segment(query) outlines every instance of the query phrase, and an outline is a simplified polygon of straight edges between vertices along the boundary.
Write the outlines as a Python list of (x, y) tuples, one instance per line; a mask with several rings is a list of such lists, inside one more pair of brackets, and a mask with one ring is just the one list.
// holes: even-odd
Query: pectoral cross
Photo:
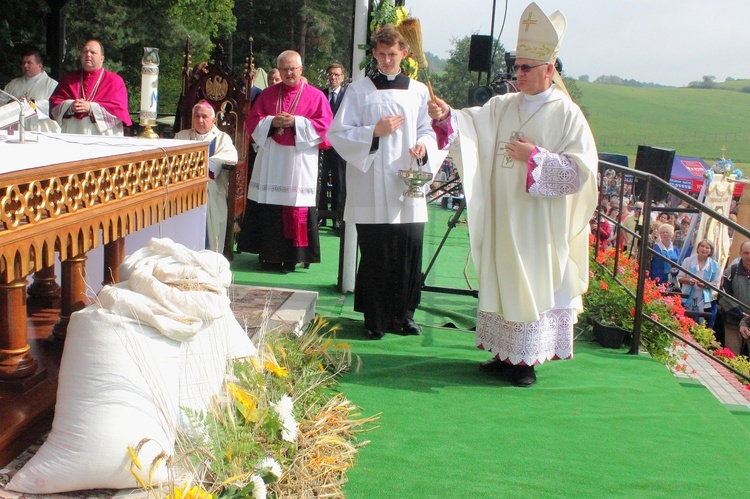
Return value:
[(523, 132), (515, 131), (510, 135), (509, 141), (505, 142), (499, 142), (497, 149), (497, 155), (501, 155), (504, 156), (501, 166), (504, 168), (513, 168), (515, 160), (507, 155), (506, 147), (508, 143), (519, 140), (520, 138), (524, 136)]
[(277, 130), (277, 135), (282, 136), (284, 134), (285, 130), (283, 127), (279, 127)]
[(503, 156), (501, 163), (502, 168), (512, 168), (514, 160), (510, 157), (507, 154), (506, 146), (509, 142), (499, 142), (497, 147), (496, 156)]

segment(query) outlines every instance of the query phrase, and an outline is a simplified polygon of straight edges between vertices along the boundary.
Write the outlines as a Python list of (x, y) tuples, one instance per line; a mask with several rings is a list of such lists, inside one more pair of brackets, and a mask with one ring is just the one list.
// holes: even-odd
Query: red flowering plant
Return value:
[[(585, 316), (606, 324), (632, 330), (635, 316), (635, 300), (639, 271), (637, 261), (622, 253), (616, 256), (614, 247), (596, 253), (596, 241), (592, 235), (590, 247), (589, 289), (583, 297)], [(664, 288), (647, 279), (645, 284), (642, 310), (644, 314), (665, 327), (687, 337), (695, 322), (686, 315), (679, 296), (669, 296)], [(684, 371), (684, 344), (660, 327), (647, 320), (643, 320), (641, 330), (641, 344), (650, 355), (675, 370)], [(615, 258), (618, 264), (615, 269)]]
[[(595, 257), (595, 246), (591, 245), (590, 250), (589, 273), (589, 289), (583, 297), (584, 311), (584, 316), (609, 326), (613, 326), (632, 331), (635, 300), (628, 293), (624, 287), (616, 282), (614, 277), (604, 269), (612, 269), (614, 260), (614, 249), (609, 249), (605, 252), (601, 252)], [(625, 262), (621, 261), (617, 274), (618, 280), (630, 280), (629, 268), (636, 264), (629, 260)]]
[[(639, 272), (637, 261), (621, 253), (617, 258), (617, 268), (615, 273), (615, 248), (596, 252), (596, 241), (593, 234), (590, 239), (589, 288), (583, 297), (584, 309), (583, 318), (596, 320), (604, 324), (632, 330), (635, 316), (635, 298)], [(739, 372), (750, 375), (750, 359), (742, 355), (736, 356), (729, 349), (721, 348), (715, 338), (713, 330), (687, 316), (680, 296), (667, 293), (666, 287), (646, 278), (644, 289), (642, 310), (644, 315), (686, 339), (694, 341)], [(649, 320), (643, 320), (641, 330), (641, 345), (653, 357), (661, 361), (675, 371), (687, 372), (685, 361), (687, 357), (684, 343)], [(744, 379), (738, 376), (741, 382), (748, 383)]]
[[(742, 373), (746, 376), (750, 376), (750, 358), (744, 355), (736, 355), (728, 348), (724, 347), (713, 350), (712, 354), (718, 359), (726, 363), (740, 373)], [(750, 390), (750, 384), (748, 384), (747, 380), (738, 375), (737, 378), (741, 383), (745, 384), (746, 389)]]
[(726, 361), (736, 358), (735, 354), (728, 348), (724, 347), (723, 348), (719, 348), (713, 351), (714, 356), (723, 360)]

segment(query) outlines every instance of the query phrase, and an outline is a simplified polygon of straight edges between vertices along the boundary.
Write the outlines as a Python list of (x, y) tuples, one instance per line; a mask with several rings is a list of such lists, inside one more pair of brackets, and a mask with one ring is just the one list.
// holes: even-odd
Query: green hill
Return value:
[(750, 79), (735, 79), (737, 80), (726, 81), (717, 83), (715, 88), (720, 89), (725, 89), (743, 92), (750, 93)]
[(722, 146), (726, 147), (726, 157), (743, 167), (750, 162), (750, 94), (739, 91), (750, 84), (747, 80), (737, 80), (730, 85), (734, 91), (715, 89), (699, 89), (668, 87), (660, 88), (625, 87), (576, 81), (582, 93), (579, 104), (588, 112), (588, 119), (596, 139), (599, 151), (625, 154), (631, 157), (631, 166), (637, 151), (637, 146), (642, 144), (673, 149), (680, 155), (701, 157), (710, 164), (722, 155)]

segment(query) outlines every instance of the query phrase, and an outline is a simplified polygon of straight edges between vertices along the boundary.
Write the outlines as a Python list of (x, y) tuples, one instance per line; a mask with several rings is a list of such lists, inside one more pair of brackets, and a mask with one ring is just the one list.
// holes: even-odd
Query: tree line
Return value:
[[(255, 66), (267, 70), (275, 66), (277, 54), (289, 49), (297, 50), (302, 55), (307, 79), (319, 88), (325, 85), (325, 69), (333, 62), (341, 62), (351, 76), (354, 6), (351, 0), (102, 0), (67, 0), (63, 11), (66, 43), (62, 72), (79, 69), (79, 50), (88, 39), (99, 39), (105, 50), (105, 68), (121, 74), (129, 90), (131, 112), (136, 113), (140, 100), (141, 59), (144, 46), (160, 48), (159, 114), (175, 113), (181, 89), (183, 54), (186, 38), (190, 38), (192, 64), (207, 60), (216, 44), (222, 45), (235, 73), (242, 74), (249, 53), (251, 36)], [(3, 11), (15, 13), (0, 20), (0, 37), (7, 41), (0, 64), (0, 85), (19, 75), (21, 56), (24, 51), (32, 49), (45, 53), (49, 7), (46, 0), (3, 0)], [(420, 72), (420, 79), (424, 81), (428, 75), (437, 94), (455, 107), (466, 107), (470, 87), (477, 84), (477, 74), (468, 72), (470, 36), (451, 40), (453, 48), (446, 62), (430, 54), (431, 68)], [(499, 43), (493, 61), (494, 73), (504, 71), (504, 47)], [(581, 96), (573, 79), (564, 79), (575, 101)]]
[[(140, 99), (141, 60), (144, 46), (160, 48), (159, 113), (174, 113), (181, 89), (184, 45), (190, 36), (192, 64), (207, 60), (216, 44), (222, 45), (236, 74), (242, 74), (250, 47), (249, 36), (253, 37), (254, 60), (256, 66), (268, 70), (276, 65), (276, 55), (291, 48), (302, 53), (306, 68), (306, 74), (312, 83), (324, 83), (325, 68), (332, 62), (340, 62), (347, 66), (351, 58), (352, 42), (353, 3), (349, 0), (276, 0), (272, 2), (250, 0), (68, 0), (63, 10), (66, 42), (62, 73), (79, 69), (79, 51), (87, 40), (94, 38), (102, 43), (105, 53), (105, 67), (120, 74), (128, 87), (131, 112), (137, 112)], [(38, 50), (45, 55), (49, 6), (46, 0), (3, 0), (3, 11), (15, 13), (0, 20), (0, 38), (6, 41), (0, 65), (0, 85), (20, 75), (21, 55), (28, 50)]]

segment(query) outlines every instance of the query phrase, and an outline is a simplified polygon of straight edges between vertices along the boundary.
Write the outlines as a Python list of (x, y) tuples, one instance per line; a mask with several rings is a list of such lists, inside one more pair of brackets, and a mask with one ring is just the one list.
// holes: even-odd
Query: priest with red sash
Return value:
[(104, 52), (102, 45), (96, 40), (89, 40), (83, 48), (80, 57), (82, 70), (69, 73), (62, 78), (50, 99), (51, 116), (60, 124), (63, 133), (72, 133), (92, 135), (123, 136), (123, 127), (132, 125), (128, 109), (128, 94), (123, 80), (119, 75), (103, 68)]
[(320, 252), (317, 211), (318, 149), (330, 147), (326, 133), (332, 121), (331, 108), (323, 92), (308, 84), (302, 76), (303, 67), (299, 53), (290, 50), (281, 53), (277, 60), (282, 82), (264, 89), (255, 101), (246, 122), (247, 132), (259, 147), (248, 189), (249, 201), (237, 250), (258, 253), (262, 267), (288, 272), (294, 270), (297, 263), (320, 263)]

